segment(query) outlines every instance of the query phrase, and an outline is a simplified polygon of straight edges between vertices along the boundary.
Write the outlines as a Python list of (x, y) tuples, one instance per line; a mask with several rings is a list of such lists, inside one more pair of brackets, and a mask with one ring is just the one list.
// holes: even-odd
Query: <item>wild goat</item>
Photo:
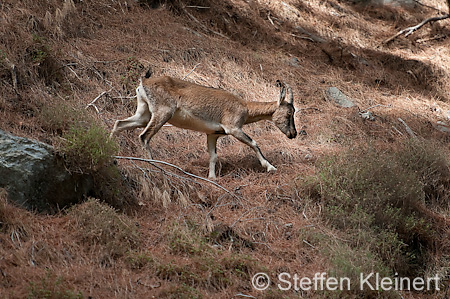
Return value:
[[(246, 134), (242, 130), (243, 125), (262, 120), (270, 120), (289, 138), (295, 138), (297, 134), (294, 122), (294, 115), (293, 96), (291, 88), (287, 84), (276, 81), (280, 89), (280, 96), (278, 101), (270, 102), (247, 102), (232, 94), (223, 90), (203, 86), (167, 76), (152, 78), (145, 76), (136, 90), (137, 96), (137, 109), (135, 115), (123, 120), (117, 120), (111, 133), (111, 137), (122, 130), (146, 127), (139, 136), (143, 146), (149, 149), (149, 141), (160, 129), (167, 122), (177, 127), (203, 132), (207, 134), (207, 144), (210, 157), (209, 164), (209, 178), (216, 179), (215, 166), (217, 161), (216, 144), (219, 137), (225, 135), (231, 135), (254, 150), (262, 166), (266, 168), (268, 172), (276, 171), (275, 167), (266, 160), (256, 143)], [(285, 102), (286, 88), (290, 95)]]

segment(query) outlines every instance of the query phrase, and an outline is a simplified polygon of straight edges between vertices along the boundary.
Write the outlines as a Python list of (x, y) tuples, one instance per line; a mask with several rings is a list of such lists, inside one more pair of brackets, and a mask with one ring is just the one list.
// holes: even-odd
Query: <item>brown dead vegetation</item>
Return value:
[[(163, 298), (231, 297), (241, 294), (267, 298), (296, 297), (294, 292), (278, 292), (275, 287), (263, 294), (252, 289), (249, 278), (258, 271), (268, 272), (272, 277), (281, 272), (297, 273), (309, 277), (341, 267), (340, 260), (357, 267), (367, 265), (368, 248), (359, 248), (344, 239), (348, 236), (324, 218), (323, 206), (298, 188), (298, 180), (316, 175), (320, 171), (317, 161), (331, 154), (366, 145), (382, 150), (399, 147), (409, 136), (399, 117), (422, 139), (431, 140), (448, 157), (449, 134), (436, 129), (437, 121), (449, 122), (450, 74), (448, 21), (428, 25), (409, 37), (400, 37), (386, 46), (381, 42), (399, 30), (436, 13), (423, 5), (415, 8), (358, 4), (342, 1), (237, 1), (149, 1), (5, 0), (0, 5), (0, 128), (21, 136), (31, 137), (57, 146), (74, 123), (88, 128), (91, 122), (110, 130), (115, 120), (132, 115), (135, 109), (134, 91), (140, 75), (150, 67), (155, 75), (167, 75), (182, 78), (195, 67), (186, 80), (231, 91), (246, 100), (271, 101), (277, 98), (276, 79), (290, 83), (295, 95), (297, 130), (305, 132), (294, 140), (288, 140), (270, 123), (257, 123), (246, 127), (278, 171), (268, 175), (250, 150), (228, 136), (219, 140), (218, 183), (233, 195), (208, 183), (185, 175), (170, 167), (125, 160), (118, 161), (121, 183), (130, 188), (130, 194), (138, 203), (122, 201), (118, 211), (97, 200), (90, 200), (53, 216), (40, 215), (17, 208), (7, 200), (4, 191), (0, 196), (0, 293), (7, 298), (75, 297)], [(151, 141), (153, 158), (174, 164), (191, 173), (205, 178), (209, 167), (204, 134), (165, 126)], [(418, 208), (436, 228), (421, 275), (439, 273), (448, 279), (448, 176), (429, 181), (430, 197)], [(147, 155), (137, 141), (137, 132), (123, 132), (117, 139), (120, 155), (142, 157)], [(356, 102), (357, 108), (343, 109), (326, 100), (324, 89), (335, 85)], [(435, 293), (401, 293), (404, 298), (445, 298), (448, 287), (444, 280), (443, 291)], [(357, 112), (373, 106), (374, 121), (363, 120)], [(364, 293), (363, 297), (394, 297), (400, 294)], [(307, 291), (303, 296), (326, 298), (327, 294)], [(438, 7), (446, 3), (427, 0), (426, 5)], [(449, 166), (439, 160), (441, 174)]]

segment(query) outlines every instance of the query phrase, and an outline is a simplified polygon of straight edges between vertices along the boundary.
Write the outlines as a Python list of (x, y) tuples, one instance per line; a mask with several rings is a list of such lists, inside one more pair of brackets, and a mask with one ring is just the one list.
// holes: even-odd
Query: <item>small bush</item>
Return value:
[(450, 202), (450, 194), (448, 191), (450, 188), (450, 171), (449, 167), (450, 163), (448, 155), (446, 155), (442, 149), (448, 145), (442, 145), (435, 141), (424, 141), (413, 139), (402, 145), (401, 149), (398, 153), (399, 162), (401, 166), (415, 173), (423, 186), (423, 190), (425, 194), (425, 201), (430, 205), (434, 207), (442, 207), (447, 208)]
[(7, 194), (4, 189), (0, 188), (0, 233), (8, 233), (19, 242), (26, 240), (31, 235), (32, 225), (33, 225), (28, 215), (18, 208), (8, 202), (7, 198)]
[(430, 250), (439, 243), (437, 229), (433, 220), (424, 210), (425, 200), (440, 192), (450, 178), (448, 174), (448, 165), (443, 154), (434, 147), (429, 147), (424, 143), (414, 141), (402, 145), (400, 150), (392, 150), (384, 151), (372, 149), (354, 149), (345, 153), (324, 158), (318, 165), (319, 172), (315, 178), (303, 180), (300, 187), (312, 198), (321, 202), (324, 208), (323, 215), (331, 225), (347, 234), (353, 248), (366, 248), (373, 253), (390, 269), (402, 275), (417, 275), (424, 271)]
[(64, 162), (67, 169), (72, 172), (82, 174), (90, 177), (93, 181), (94, 187), (90, 195), (101, 199), (118, 208), (123, 208), (125, 202), (132, 204), (134, 200), (131, 195), (129, 185), (124, 177), (114, 162), (113, 157), (118, 151), (117, 144), (110, 138), (108, 133), (103, 127), (93, 124), (87, 127), (79, 125), (74, 125), (63, 134), (63, 142), (59, 144), (58, 149), (59, 154), (64, 157)]
[(174, 282), (180, 282), (190, 286), (216, 290), (220, 290), (234, 284), (250, 283), (251, 273), (259, 272), (261, 268), (251, 257), (239, 254), (228, 254), (213, 248), (207, 243), (207, 238), (202, 232), (199, 226), (193, 220), (188, 220), (183, 225), (179, 224), (175, 224), (168, 230), (168, 241), (171, 253), (189, 257), (189, 263), (185, 264), (175, 263), (156, 263), (156, 274), (159, 278)]
[(153, 258), (148, 252), (135, 250), (131, 250), (126, 253), (126, 257), (125, 260), (128, 265), (133, 269), (141, 269), (145, 268), (154, 264), (155, 262)]
[(196, 289), (188, 285), (184, 284), (180, 285), (175, 285), (171, 287), (165, 289), (158, 295), (162, 298), (175, 299), (199, 299), (203, 298), (203, 297), (200, 292)]
[(92, 124), (90, 127), (74, 126), (67, 132), (64, 135), (65, 142), (60, 149), (60, 152), (65, 156), (65, 160), (69, 170), (82, 173), (91, 173), (107, 165), (112, 164), (112, 157), (118, 150), (117, 146), (112, 139), (109, 138), (108, 133), (104, 128)]
[(62, 277), (58, 277), (50, 271), (48, 270), (45, 276), (38, 282), (31, 282), (29, 288), (28, 299), (36, 298), (40, 299), (44, 298), (53, 299), (74, 299), (83, 298), (82, 292), (77, 292), (68, 289), (63, 285), (64, 281)]
[(50, 85), (54, 84), (55, 82), (59, 83), (63, 83), (63, 76), (61, 64), (59, 63), (53, 50), (49, 44), (47, 39), (43, 37), (33, 33), (32, 44), (27, 50), (28, 57), (27, 58), (29, 62), (33, 65), (39, 78), (44, 80), (45, 84)]
[(168, 242), (172, 253), (176, 254), (199, 255), (203, 254), (207, 251), (211, 251), (211, 248), (206, 245), (206, 238), (201, 235), (200, 228), (195, 223), (191, 221), (187, 221), (185, 225), (176, 223), (170, 229), (168, 236)]
[(68, 102), (64, 101), (60, 99), (54, 99), (54, 102), (46, 103), (41, 107), (39, 115), (40, 121), (43, 129), (59, 136), (63, 136), (63, 132), (67, 131), (77, 123), (83, 121), (87, 122), (88, 118), (86, 114), (84, 109), (82, 110), (71, 107)]
[(77, 231), (82, 242), (95, 248), (100, 248), (102, 252), (100, 257), (103, 262), (107, 262), (124, 255), (129, 251), (137, 248), (140, 240), (138, 229), (135, 222), (123, 214), (118, 213), (115, 209), (95, 199), (90, 199), (71, 208), (68, 213), (72, 219), (71, 223)]

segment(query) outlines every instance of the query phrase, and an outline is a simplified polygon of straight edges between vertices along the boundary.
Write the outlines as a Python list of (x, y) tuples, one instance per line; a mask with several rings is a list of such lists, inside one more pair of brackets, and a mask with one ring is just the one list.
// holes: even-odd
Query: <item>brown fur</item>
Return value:
[(143, 79), (136, 90), (138, 105), (136, 114), (124, 120), (117, 120), (111, 135), (113, 135), (123, 130), (141, 127), (146, 127), (140, 135), (143, 145), (148, 148), (148, 143), (152, 136), (167, 122), (175, 126), (206, 133), (208, 137), (208, 148), (210, 155), (210, 167), (209, 178), (215, 178), (215, 164), (217, 159), (216, 150), (216, 141), (221, 135), (230, 134), (254, 149), (260, 162), (269, 171), (277, 170), (264, 157), (255, 142), (242, 131), (242, 125), (265, 119), (272, 120), (283, 133), (290, 138), (294, 138), (296, 134), (294, 122), (294, 112), (292, 92), (290, 87), (286, 85), (291, 94), (288, 101), (284, 101), (286, 88), (282, 83), (279, 101), (265, 103), (259, 102), (247, 102), (224, 90), (207, 87), (170, 77), (149, 78)]

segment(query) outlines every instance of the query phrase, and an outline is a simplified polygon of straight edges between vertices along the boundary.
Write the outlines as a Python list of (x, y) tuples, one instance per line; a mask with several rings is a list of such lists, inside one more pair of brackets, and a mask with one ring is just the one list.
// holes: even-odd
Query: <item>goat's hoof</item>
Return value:
[(270, 164), (267, 168), (267, 172), (272, 173), (276, 172), (277, 170), (277, 168), (271, 165)]

